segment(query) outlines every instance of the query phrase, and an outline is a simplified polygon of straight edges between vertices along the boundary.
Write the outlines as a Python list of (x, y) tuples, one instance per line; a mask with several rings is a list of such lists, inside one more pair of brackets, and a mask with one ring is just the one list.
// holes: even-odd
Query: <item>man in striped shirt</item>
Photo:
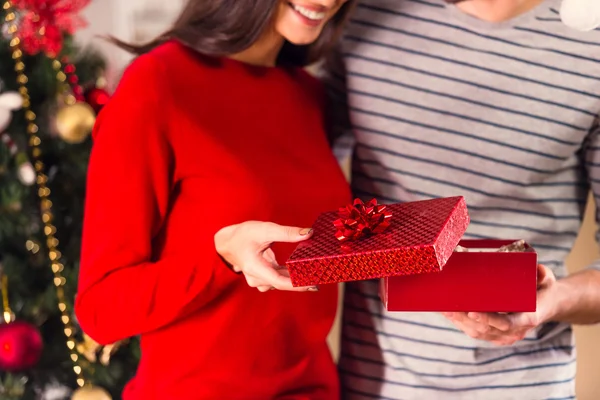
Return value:
[(347, 399), (435, 399), (518, 400), (574, 399), (575, 353), (571, 324), (590, 324), (600, 321), (600, 263), (568, 277), (564, 262), (578, 233), (589, 190), (600, 196), (600, 139), (597, 118), (600, 107), (600, 30), (583, 33), (566, 28), (559, 19), (560, 0), (467, 0), (452, 6), (442, 0), (364, 0), (359, 4), (341, 44), (342, 69), (333, 72), (333, 96), (340, 110), (347, 106), (354, 143), (352, 182), (356, 195), (393, 203), (464, 194), (473, 218), (465, 238), (493, 238), (524, 239), (537, 249), (540, 263), (548, 268), (539, 292), (537, 313), (510, 316), (490, 315), (383, 312), (375, 281), (348, 284), (346, 289), (340, 370)]

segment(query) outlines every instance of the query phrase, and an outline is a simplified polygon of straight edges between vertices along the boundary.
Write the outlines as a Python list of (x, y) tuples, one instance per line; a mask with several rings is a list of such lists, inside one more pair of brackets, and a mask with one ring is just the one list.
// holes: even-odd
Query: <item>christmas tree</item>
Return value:
[(124, 384), (134, 373), (138, 358), (137, 343), (131, 341), (102, 348), (81, 331), (73, 314), (73, 303), (76, 291), (86, 170), (91, 144), (89, 135), (97, 114), (108, 98), (102, 77), (103, 59), (95, 51), (78, 49), (71, 36), (84, 22), (78, 13), (90, 0), (0, 0), (0, 171), (0, 288), (2, 292), (2, 316), (0, 320), (0, 400), (25, 399), (54, 400), (79, 399), (118, 399)]

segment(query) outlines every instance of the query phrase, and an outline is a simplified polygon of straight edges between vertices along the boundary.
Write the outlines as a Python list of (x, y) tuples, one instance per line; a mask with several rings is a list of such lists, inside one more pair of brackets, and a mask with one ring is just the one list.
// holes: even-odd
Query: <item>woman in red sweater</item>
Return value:
[[(121, 45), (141, 54), (128, 68), (114, 96), (100, 114), (93, 134), (94, 144), (89, 167), (82, 255), (76, 313), (83, 330), (103, 345), (140, 334), (142, 357), (135, 379), (128, 384), (123, 397), (127, 400), (274, 399), (333, 400), (339, 397), (336, 370), (325, 340), (336, 314), (337, 287), (294, 288), (276, 260), (285, 261), (297, 242), (310, 237), (309, 227), (321, 212), (342, 206), (351, 200), (347, 184), (328, 145), (324, 127), (324, 96), (320, 84), (300, 67), (318, 59), (334, 40), (352, 4), (344, 0), (191, 0), (173, 28), (153, 43), (140, 47)], [(225, 267), (222, 258), (226, 258), (246, 279)]]

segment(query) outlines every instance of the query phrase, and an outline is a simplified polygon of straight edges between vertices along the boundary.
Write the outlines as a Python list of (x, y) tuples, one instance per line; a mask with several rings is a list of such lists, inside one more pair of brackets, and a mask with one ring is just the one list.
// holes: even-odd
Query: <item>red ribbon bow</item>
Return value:
[(392, 213), (388, 211), (386, 205), (378, 205), (376, 199), (371, 199), (366, 205), (361, 199), (355, 199), (353, 204), (347, 206), (339, 210), (339, 218), (333, 222), (337, 230), (335, 235), (338, 240), (342, 242), (350, 240), (354, 240), (382, 232), (389, 227)]

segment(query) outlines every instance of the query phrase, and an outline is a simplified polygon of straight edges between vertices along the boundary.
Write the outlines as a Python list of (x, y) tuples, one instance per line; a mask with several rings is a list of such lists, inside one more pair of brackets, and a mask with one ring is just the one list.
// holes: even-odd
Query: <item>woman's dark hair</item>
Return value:
[[(187, 4), (171, 28), (155, 39), (145, 44), (139, 45), (129, 44), (114, 38), (109, 39), (121, 48), (138, 55), (145, 53), (165, 42), (174, 39), (204, 55), (218, 57), (226, 56), (238, 53), (248, 48), (257, 41), (264, 32), (269, 28), (281, 0), (188, 0)], [(285, 44), (279, 56), (278, 65), (306, 66), (320, 60), (334, 44), (343, 29), (343, 25), (357, 0), (348, 0), (325, 26), (320, 36), (315, 43), (305, 46), (296, 46), (289, 43)]]

